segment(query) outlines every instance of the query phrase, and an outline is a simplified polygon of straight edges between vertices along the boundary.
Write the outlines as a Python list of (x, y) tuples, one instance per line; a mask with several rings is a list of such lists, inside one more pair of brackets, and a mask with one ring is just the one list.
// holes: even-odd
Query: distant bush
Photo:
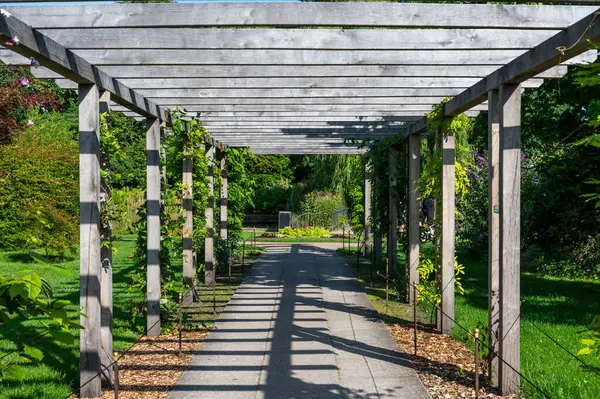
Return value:
[(304, 214), (310, 214), (310, 218), (306, 222), (313, 226), (323, 226), (332, 227), (335, 210), (336, 211), (346, 208), (341, 196), (325, 192), (315, 191), (305, 195), (301, 203), (301, 212)]
[(329, 235), (329, 231), (323, 228), (316, 227), (302, 228), (296, 228), (286, 227), (280, 230), (279, 229), (279, 233), (286, 238), (315, 237), (321, 237)]
[(70, 141), (48, 140), (33, 133), (27, 133), (14, 138), (11, 144), (0, 147), (0, 248), (12, 250), (26, 248), (42, 248), (50, 255), (64, 256), (65, 251), (78, 243), (79, 232), (78, 225), (79, 208), (78, 199), (78, 151), (75, 143)]
[(135, 227), (139, 219), (137, 212), (138, 208), (144, 204), (144, 191), (136, 188), (126, 188), (118, 190), (113, 188), (111, 198), (116, 205), (118, 209), (123, 210), (123, 217), (120, 219), (112, 222), (113, 233), (118, 234), (131, 233), (135, 232)]

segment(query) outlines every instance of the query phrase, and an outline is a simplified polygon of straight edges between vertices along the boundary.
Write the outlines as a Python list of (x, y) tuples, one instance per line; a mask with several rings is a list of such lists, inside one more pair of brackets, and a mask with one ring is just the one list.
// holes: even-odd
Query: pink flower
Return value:
[(19, 80), (19, 84), (24, 87), (29, 87), (29, 82), (27, 78), (25, 77), (21, 77)]
[(34, 125), (34, 122), (32, 120), (28, 120), (28, 121), (25, 126), (27, 128), (28, 128)]
[(12, 14), (7, 11), (3, 9), (0, 9), (0, 14), (2, 17), (9, 18), (11, 15)]

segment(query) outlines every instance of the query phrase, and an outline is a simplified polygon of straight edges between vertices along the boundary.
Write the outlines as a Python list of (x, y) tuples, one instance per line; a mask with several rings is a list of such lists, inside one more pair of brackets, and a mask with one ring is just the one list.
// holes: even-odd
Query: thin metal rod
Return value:
[(385, 278), (386, 286), (385, 291), (386, 289), (386, 312), (385, 310), (386, 316), (388, 312), (389, 294), (389, 260), (390, 259), (386, 258), (386, 271)]
[(345, 250), (345, 226), (343, 226), (342, 243), (342, 249)]
[(417, 299), (416, 301), (417, 295), (417, 289), (416, 284), (413, 283), (413, 308), (414, 330), (414, 354), (416, 357), (417, 353)]
[(213, 315), (216, 315), (216, 280), (215, 282), (212, 286), (213, 300)]
[(370, 274), (370, 288), (374, 287), (373, 286), (373, 271), (375, 260), (375, 255), (373, 250), (374, 248), (372, 244), (371, 249), (371, 255)]
[(179, 305), (178, 312), (178, 355), (181, 356), (182, 352), (182, 295), (183, 294), (179, 293), (178, 302), (178, 307)]
[(118, 352), (114, 352), (113, 357), (113, 363), (114, 383), (114, 399), (118, 399), (119, 395), (119, 374), (118, 361), (119, 357)]
[(242, 255), (242, 263), (241, 268), (242, 276), (244, 272), (245, 254), (245, 240), (243, 240)]
[(357, 250), (356, 254), (357, 262), (356, 268), (357, 274), (358, 276), (360, 265), (360, 237), (358, 237), (357, 242)]
[(478, 399), (479, 397), (479, 328), (478, 330), (476, 327), (474, 337), (475, 343), (475, 398)]

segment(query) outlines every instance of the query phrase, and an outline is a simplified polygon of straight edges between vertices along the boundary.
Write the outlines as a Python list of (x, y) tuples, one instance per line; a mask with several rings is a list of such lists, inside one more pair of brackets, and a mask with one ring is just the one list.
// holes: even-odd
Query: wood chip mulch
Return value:
[[(155, 337), (144, 337), (140, 342), (136, 344), (124, 355), (119, 359), (119, 399), (162, 399), (167, 398), (168, 393), (177, 383), (181, 375), (190, 363), (193, 354), (198, 351), (201, 343), (208, 333), (207, 329), (187, 331), (182, 332), (182, 355), (178, 357), (178, 336), (174, 334)], [(114, 390), (104, 391), (102, 399), (114, 399)]]
[[(475, 398), (474, 381), (474, 355), (472, 351), (460, 342), (447, 335), (441, 334), (433, 330), (420, 327), (417, 331), (417, 356), (414, 356), (414, 331), (412, 326), (394, 324), (396, 325), (388, 325), (390, 332), (397, 342), (401, 350), (406, 353), (406, 357), (413, 365), (423, 384), (433, 399)], [(480, 387), (479, 398), (485, 399), (494, 398), (507, 398), (514, 399), (519, 396), (499, 396), (486, 382), (486, 377), (480, 373)]]

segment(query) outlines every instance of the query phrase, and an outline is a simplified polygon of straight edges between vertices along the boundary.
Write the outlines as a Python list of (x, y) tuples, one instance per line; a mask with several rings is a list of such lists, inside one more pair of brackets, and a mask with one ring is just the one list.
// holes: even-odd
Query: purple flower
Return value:
[(526, 156), (527, 155), (523, 152), (522, 151), (520, 158), (521, 162), (525, 160)]
[(23, 87), (29, 87), (29, 82), (27, 78), (25, 77), (21, 77), (19, 80), (19, 84)]
[(582, 261), (583, 257), (583, 256), (580, 252), (577, 259), (580, 261)]
[(537, 183), (540, 181), (540, 177), (536, 176), (534, 178), (533, 176), (533, 181)]
[(472, 176), (477, 179), (481, 178), (480, 177), (480, 175), (476, 174), (478, 173), (472, 172)]

